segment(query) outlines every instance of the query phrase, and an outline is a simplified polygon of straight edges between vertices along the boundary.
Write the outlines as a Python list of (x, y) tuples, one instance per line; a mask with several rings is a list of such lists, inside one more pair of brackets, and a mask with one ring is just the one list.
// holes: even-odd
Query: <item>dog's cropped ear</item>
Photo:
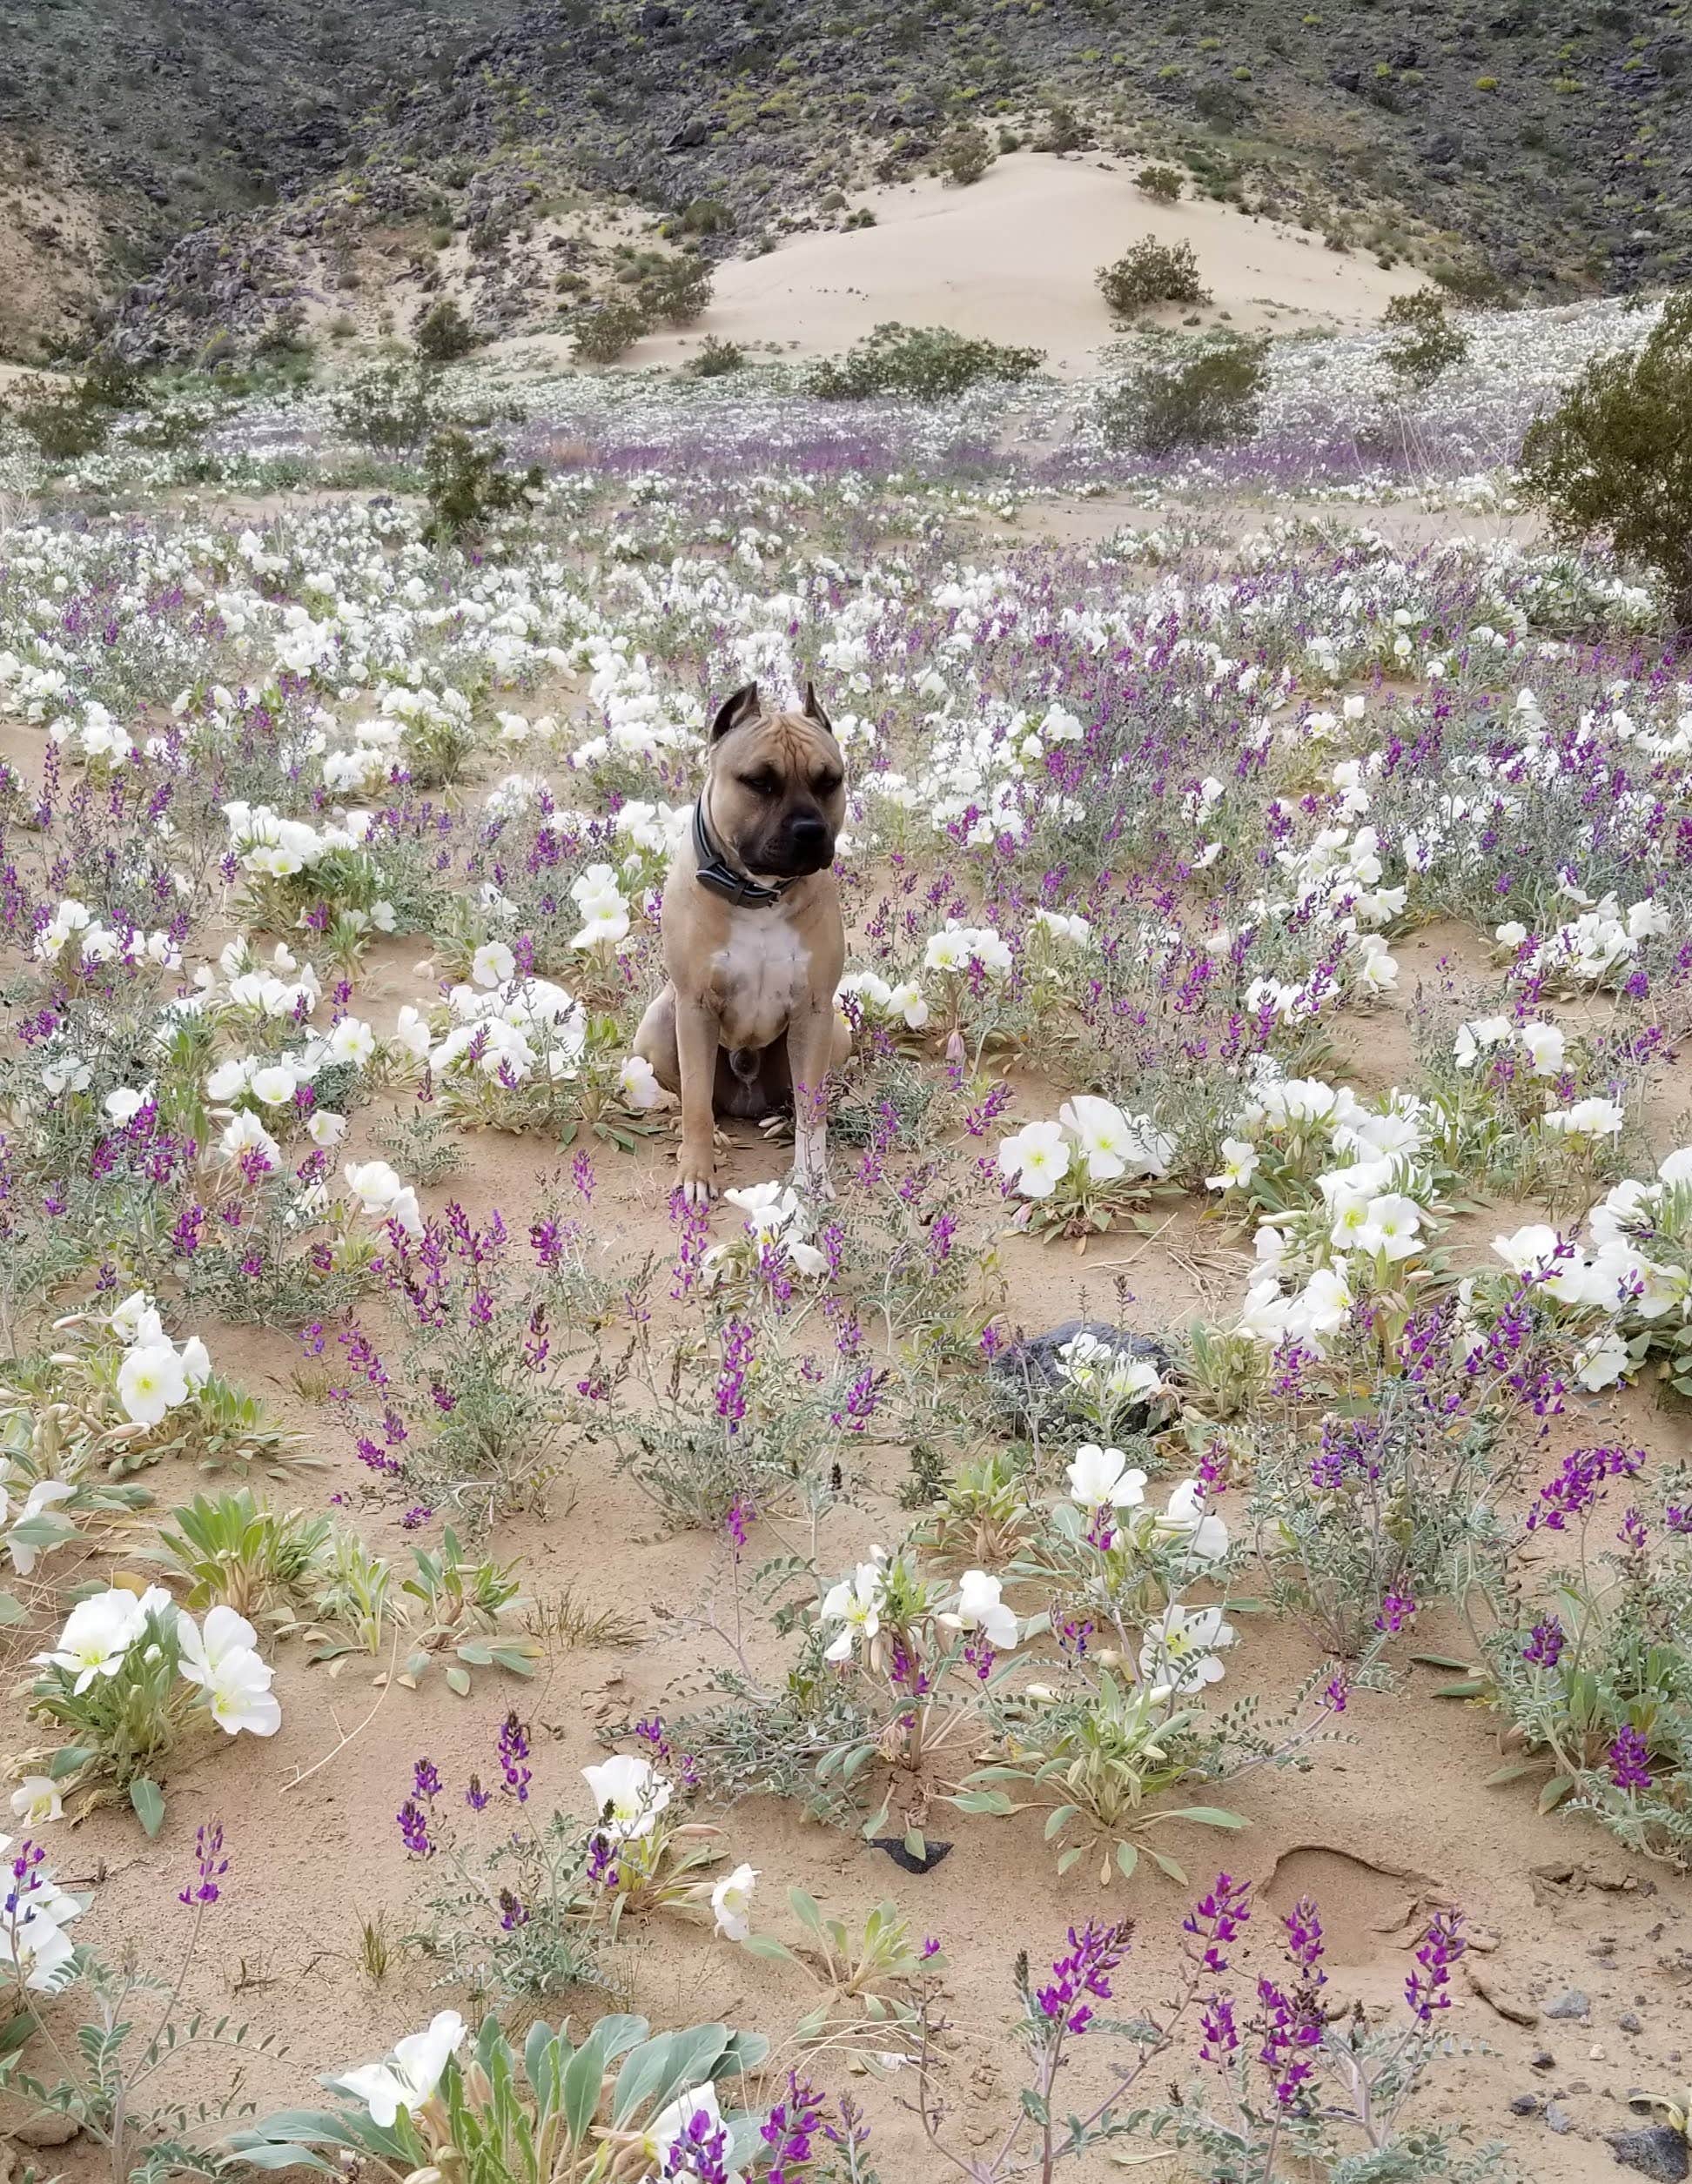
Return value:
[(708, 740), (714, 744), (735, 728), (756, 716), (760, 708), (758, 687), (755, 680), (735, 691), (721, 706), (713, 720)]
[(804, 691), (803, 715), (832, 736), (834, 733), (831, 722), (816, 697), (814, 682), (808, 679)]

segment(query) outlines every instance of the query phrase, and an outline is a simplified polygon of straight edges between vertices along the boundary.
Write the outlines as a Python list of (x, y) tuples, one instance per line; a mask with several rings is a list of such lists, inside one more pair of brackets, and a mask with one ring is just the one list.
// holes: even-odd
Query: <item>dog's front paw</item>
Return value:
[(683, 1143), (677, 1154), (680, 1187), (687, 1204), (695, 1209), (708, 1209), (715, 1186), (715, 1163), (712, 1150), (708, 1146), (702, 1153)]

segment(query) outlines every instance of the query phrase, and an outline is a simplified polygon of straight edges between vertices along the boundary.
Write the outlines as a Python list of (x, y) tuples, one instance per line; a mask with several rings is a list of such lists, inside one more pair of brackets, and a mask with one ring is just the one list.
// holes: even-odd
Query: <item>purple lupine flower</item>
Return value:
[(1595, 1505), (1605, 1483), (1611, 1477), (1633, 1476), (1644, 1464), (1644, 1450), (1615, 1446), (1576, 1450), (1567, 1456), (1558, 1474), (1540, 1487), (1537, 1504), (1528, 1511), (1527, 1529), (1565, 1530), (1570, 1518), (1583, 1516)]
[(419, 1859), (427, 1859), (434, 1854), (435, 1846), (428, 1833), (428, 1817), (423, 1807), (413, 1798), (407, 1798), (396, 1816), (405, 1847), (409, 1854)]
[(1649, 1788), (1653, 1783), (1648, 1765), (1648, 1747), (1641, 1732), (1629, 1725), (1622, 1727), (1608, 1748), (1607, 1755), (1610, 1764), (1610, 1779), (1615, 1787), (1626, 1791)]
[(1226, 2063), (1239, 2047), (1239, 2037), (1235, 2020), (1235, 2007), (1232, 1998), (1217, 1993), (1202, 2008), (1199, 2022), (1201, 2037), (1200, 2055), (1202, 2060), (1220, 2064)]
[(491, 1793), (483, 1787), (478, 1774), (472, 1772), (465, 1793), (465, 1802), (473, 1811), (480, 1812), (491, 1802)]
[(695, 2107), (670, 2147), (661, 2173), (663, 2180), (686, 2180), (688, 2184), (728, 2184), (730, 2142), (727, 2127), (715, 2120), (702, 2107)]
[(1104, 2000), (1111, 1998), (1109, 1973), (1120, 1963), (1127, 1951), (1131, 1927), (1128, 1920), (1104, 1926), (1091, 1920), (1079, 1936), (1072, 1926), (1068, 1930), (1069, 1953), (1053, 1963), (1050, 1982), (1039, 1990), (1036, 1998), (1039, 2015), (1070, 2033), (1084, 2033), (1093, 2014), (1091, 2005), (1078, 1999), (1085, 1993)]
[(1418, 1611), (1418, 1604), (1407, 1594), (1389, 1591), (1382, 1599), (1380, 1612), (1374, 1622), (1374, 1628), (1388, 1635), (1397, 1635)]
[(442, 1782), (440, 1774), (431, 1760), (423, 1756), (413, 1764), (413, 1794), (418, 1799), (429, 1803), (441, 1792)]
[(1542, 1618), (1533, 1626), (1528, 1644), (1521, 1649), (1521, 1658), (1525, 1663), (1548, 1670), (1555, 1668), (1567, 1642), (1567, 1636), (1557, 1616), (1553, 1615)]
[(1319, 1969), (1319, 1960), (1323, 1953), (1323, 1936), (1317, 1906), (1312, 1899), (1302, 1896), (1282, 1921), (1286, 1933), (1286, 1953), (1291, 1960), (1306, 1974), (1309, 1984), (1325, 1984), (1325, 1975)]
[(503, 1772), (503, 1789), (520, 1804), (527, 1803), (532, 1772), (525, 1763), (529, 1756), (528, 1732), (514, 1710), (507, 1714), (500, 1732), (496, 1752)]
[(1252, 1882), (1237, 1882), (1225, 1872), (1219, 1872), (1212, 1888), (1196, 1902), (1183, 1921), (1183, 1931), (1200, 1946), (1199, 1960), (1206, 1969), (1217, 1974), (1227, 1969), (1227, 1960), (1221, 1953), (1224, 1946), (1232, 1942), (1252, 1915)]
[(1406, 1986), (1407, 2005), (1424, 2026), (1430, 2023), (1435, 2013), (1450, 2007), (1450, 1968), (1464, 1953), (1467, 1945), (1460, 1932), (1462, 1913), (1450, 1909), (1436, 1913), (1415, 1953), (1419, 1968), (1409, 1975)]
[(221, 1822), (200, 1825), (196, 1834), (196, 1872), (193, 1880), (179, 1893), (178, 1901), (188, 1907), (206, 1908), (220, 1899), (221, 1892), (218, 1884), (229, 1869), (230, 1859), (224, 1854), (224, 1832)]

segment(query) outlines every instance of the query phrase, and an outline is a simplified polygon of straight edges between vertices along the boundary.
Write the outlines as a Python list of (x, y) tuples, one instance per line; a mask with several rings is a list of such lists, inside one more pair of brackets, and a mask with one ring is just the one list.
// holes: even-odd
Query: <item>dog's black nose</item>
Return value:
[(834, 853), (834, 837), (816, 813), (796, 813), (789, 821), (789, 854), (795, 861), (815, 868), (826, 864)]

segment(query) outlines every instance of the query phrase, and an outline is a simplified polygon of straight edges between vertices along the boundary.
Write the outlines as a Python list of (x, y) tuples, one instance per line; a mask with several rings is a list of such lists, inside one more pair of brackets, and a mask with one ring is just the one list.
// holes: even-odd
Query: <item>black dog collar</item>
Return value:
[(730, 867), (724, 853), (709, 833), (704, 813), (704, 796), (702, 791), (694, 807), (692, 836), (697, 867), (696, 876), (699, 885), (736, 908), (770, 908), (779, 902), (794, 882), (789, 879), (766, 885)]

